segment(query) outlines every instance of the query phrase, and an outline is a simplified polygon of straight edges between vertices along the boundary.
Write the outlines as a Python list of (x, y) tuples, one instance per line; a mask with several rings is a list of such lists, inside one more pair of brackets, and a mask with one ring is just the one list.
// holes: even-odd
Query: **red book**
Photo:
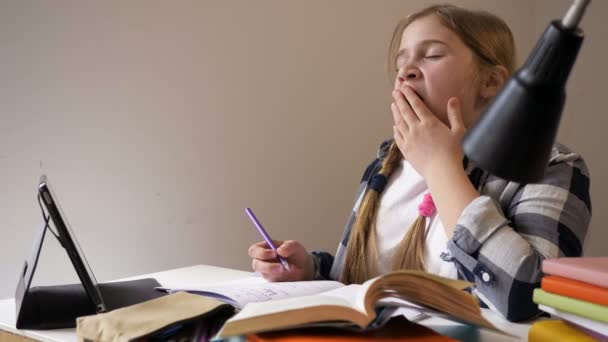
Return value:
[(608, 288), (608, 257), (568, 257), (564, 258), (556, 258), (543, 260), (542, 269), (545, 274), (556, 275), (571, 279), (575, 279), (579, 281), (606, 288)]
[(597, 304), (608, 306), (608, 288), (601, 287), (587, 283), (579, 281), (558, 276), (546, 276), (542, 278), (541, 287), (545, 291)]

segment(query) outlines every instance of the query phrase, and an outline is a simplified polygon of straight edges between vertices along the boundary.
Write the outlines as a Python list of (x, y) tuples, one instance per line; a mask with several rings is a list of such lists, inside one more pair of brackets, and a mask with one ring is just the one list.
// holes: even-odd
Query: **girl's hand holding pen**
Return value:
[[(276, 253), (265, 241), (261, 241), (250, 246), (248, 253), (252, 259), (252, 267), (254, 271), (259, 273), (267, 280), (275, 282), (282, 281), (297, 281), (312, 280), (314, 276), (314, 262), (311, 255), (307, 251), (304, 246), (297, 241), (293, 240), (282, 241), (272, 240), (277, 249)], [(282, 257), (289, 263), (289, 271), (279, 262), (278, 255)]]
[(249, 249), (249, 254), (253, 259), (252, 264), (252, 268), (266, 279), (270, 281), (294, 281), (311, 280), (314, 276), (314, 262), (312, 257), (300, 243), (294, 240), (282, 241), (276, 241), (271, 238), (256, 216), (249, 207), (244, 210), (255, 226), (257, 230), (263, 237), (264, 241), (252, 245)]

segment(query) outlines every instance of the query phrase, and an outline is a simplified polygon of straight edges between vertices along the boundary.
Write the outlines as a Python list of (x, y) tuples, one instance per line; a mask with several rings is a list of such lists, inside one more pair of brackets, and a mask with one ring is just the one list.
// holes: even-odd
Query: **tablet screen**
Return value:
[(49, 183), (46, 175), (42, 175), (39, 184), (39, 193), (51, 218), (59, 236), (60, 242), (67, 252), (72, 262), (85, 289), (97, 307), (98, 311), (104, 311), (103, 302), (97, 286), (97, 282), (84, 254), (79, 245), (75, 235), (70, 227), (66, 216), (61, 208), (57, 197)]

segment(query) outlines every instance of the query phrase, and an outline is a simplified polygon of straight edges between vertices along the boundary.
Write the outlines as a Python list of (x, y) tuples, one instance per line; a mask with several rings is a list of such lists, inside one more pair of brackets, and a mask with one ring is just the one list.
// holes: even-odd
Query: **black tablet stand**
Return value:
[[(47, 229), (56, 236), (63, 247), (62, 241), (49, 226), (49, 218), (43, 211), (44, 223), (35, 238), (30, 257), (25, 262), (18, 280), (15, 296), (16, 312), (16, 328), (21, 329), (46, 329), (75, 328), (77, 317), (96, 314), (96, 309), (94, 303), (87, 294), (82, 284), (75, 284), (51, 286), (42, 286), (30, 287), (40, 254)], [(161, 285), (154, 279), (148, 278), (129, 281), (106, 283), (99, 283), (98, 286), (108, 311), (114, 309), (135, 304), (165, 295), (166, 294), (153, 288)]]

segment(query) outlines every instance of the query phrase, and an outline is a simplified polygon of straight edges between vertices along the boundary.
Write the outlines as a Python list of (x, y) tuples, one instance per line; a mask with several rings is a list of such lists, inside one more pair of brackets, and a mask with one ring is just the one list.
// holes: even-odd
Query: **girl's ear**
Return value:
[(499, 65), (493, 66), (485, 70), (480, 90), (480, 95), (483, 99), (488, 100), (497, 95), (498, 93), (505, 83), (507, 79), (509, 74), (507, 69), (504, 66)]

